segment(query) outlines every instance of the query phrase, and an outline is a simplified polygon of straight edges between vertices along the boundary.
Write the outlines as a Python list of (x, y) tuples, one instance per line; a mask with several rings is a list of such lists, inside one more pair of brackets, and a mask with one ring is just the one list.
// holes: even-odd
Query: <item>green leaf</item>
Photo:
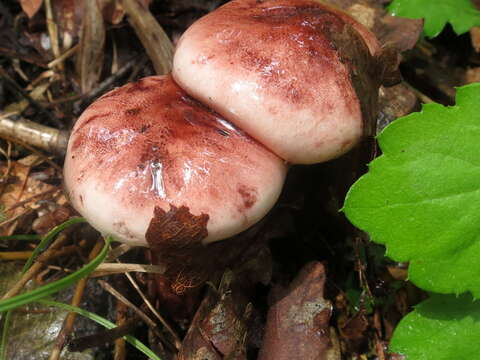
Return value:
[(466, 32), (472, 27), (480, 25), (480, 12), (475, 9), (470, 0), (395, 0), (389, 5), (388, 10), (394, 15), (404, 17), (417, 19), (421, 18), (425, 19), (424, 30), (425, 34), (429, 37), (434, 37), (438, 35), (449, 21), (455, 32), (459, 35)]
[(395, 121), (380, 134), (378, 140), (383, 154), (369, 165), (369, 172), (354, 184), (347, 195), (343, 211), (352, 223), (369, 234), (373, 241), (387, 245), (386, 255), (397, 261), (410, 261), (409, 279), (424, 289), (441, 293), (461, 293), (469, 290), (478, 298), (480, 294), (480, 197), (480, 114), (477, 107), (480, 102), (480, 82), (457, 89), (457, 106), (446, 107), (436, 104), (425, 105), (420, 113), (415, 113)]
[(480, 306), (480, 302), (474, 301), (470, 295), (463, 295), (458, 298), (452, 295), (433, 295), (429, 299), (416, 306), (415, 310), (402, 319), (396, 329), (390, 344), (390, 351), (402, 354), (409, 360), (469, 360), (478, 358), (480, 351)]

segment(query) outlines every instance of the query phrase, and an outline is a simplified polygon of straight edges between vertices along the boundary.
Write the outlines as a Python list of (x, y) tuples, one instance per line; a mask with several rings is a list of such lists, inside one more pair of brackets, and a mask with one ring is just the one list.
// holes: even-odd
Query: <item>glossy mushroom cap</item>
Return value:
[(106, 94), (89, 106), (76, 123), (70, 139), (64, 167), (65, 184), (72, 204), (94, 227), (103, 233), (114, 235), (117, 239), (133, 244), (146, 245), (145, 234), (154, 214), (154, 208), (159, 207), (167, 213), (172, 205), (177, 207), (186, 206), (194, 216), (208, 215), (206, 243), (226, 238), (244, 230), (262, 218), (275, 203), (283, 185), (286, 168), (284, 161), (227, 121), (190, 97), (169, 77), (156, 76), (143, 79), (116, 89)]
[(284, 159), (292, 163), (317, 163), (337, 157), (351, 149), (360, 139), (364, 131), (365, 122), (371, 121), (378, 94), (379, 84), (375, 56), (380, 47), (375, 38), (366, 28), (342, 12), (312, 0), (234, 0), (210, 13), (193, 24), (180, 39), (174, 58), (173, 75), (177, 83), (192, 96), (218, 112)]

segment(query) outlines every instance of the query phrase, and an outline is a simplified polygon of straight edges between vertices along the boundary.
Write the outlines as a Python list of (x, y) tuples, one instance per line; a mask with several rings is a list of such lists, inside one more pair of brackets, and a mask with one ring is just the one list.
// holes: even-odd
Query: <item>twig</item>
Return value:
[(124, 324), (111, 329), (102, 331), (95, 334), (86, 336), (72, 340), (69, 344), (69, 350), (73, 352), (80, 352), (88, 348), (96, 347), (104, 345), (107, 343), (111, 343), (114, 340), (124, 336), (130, 333), (140, 324), (139, 319), (135, 317), (135, 318), (129, 320)]
[(0, 228), (6, 225), (15, 221), (25, 215), (33, 211), (34, 210), (29, 208), (27, 209), (26, 209), (20, 213), (11, 218), (8, 219), (0, 223)]
[(58, 65), (60, 63), (62, 63), (68, 58), (77, 52), (79, 48), (79, 46), (78, 44), (69, 49), (59, 56), (47, 64), (47, 67), (51, 69)]
[(109, 284), (106, 281), (100, 280), (98, 282), (102, 288), (108, 292), (117, 299), (133, 310), (135, 314), (145, 322), (154, 332), (157, 336), (161, 337), (161, 334), (158, 329), (157, 324), (153, 321), (139, 308), (132, 303), (127, 299), (120, 293)]
[(132, 26), (143, 45), (148, 55), (152, 62), (157, 74), (162, 75), (170, 72), (172, 67), (173, 51), (174, 49), (172, 43), (160, 25), (155, 19), (148, 9), (144, 7), (136, 0), (122, 0), (121, 3), (125, 11), (128, 16), (128, 20)]
[(69, 133), (64, 130), (60, 130), (33, 122), (29, 120), (21, 118), (17, 120), (13, 119), (10, 114), (5, 114), (0, 112), (0, 137), (11, 140), (14, 142), (22, 144), (30, 145), (57, 155), (64, 155), (67, 147)]
[(94, 89), (83, 95), (82, 99), (79, 103), (74, 106), (74, 115), (79, 116), (86, 106), (88, 104), (94, 99), (108, 90), (122, 77), (138, 62), (137, 56), (130, 60), (115, 73), (103, 81)]
[(178, 351), (181, 347), (181, 342), (179, 337), (173, 329), (168, 323), (157, 311), (145, 295), (138, 286), (138, 285), (129, 273), (125, 273), (125, 275), (128, 279), (137, 292), (141, 297), (144, 302), (150, 310), (157, 318), (172, 336), (175, 340), (174, 344)]

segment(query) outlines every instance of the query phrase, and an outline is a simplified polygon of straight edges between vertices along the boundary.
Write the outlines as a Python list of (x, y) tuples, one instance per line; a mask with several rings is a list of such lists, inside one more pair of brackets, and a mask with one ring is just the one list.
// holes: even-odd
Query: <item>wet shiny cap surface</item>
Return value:
[(178, 84), (194, 97), (220, 113), (283, 158), (292, 163), (313, 163), (325, 161), (341, 155), (353, 147), (360, 139), (364, 131), (364, 121), (371, 113), (377, 97), (379, 84), (376, 80), (374, 55), (380, 48), (374, 37), (368, 30), (344, 13), (315, 1), (307, 0), (234, 0), (212, 12), (194, 23), (180, 39), (174, 58), (173, 75)]
[(283, 184), (286, 168), (282, 160), (256, 141), (218, 115), (187, 95), (169, 76), (157, 76), (143, 79), (116, 89), (104, 95), (90, 106), (78, 120), (72, 132), (64, 167), (65, 185), (72, 204), (95, 228), (106, 234), (111, 234), (123, 241), (146, 246), (145, 235), (156, 206), (168, 212), (171, 205), (178, 207), (185, 206), (195, 216), (208, 215), (207, 236), (204, 242), (216, 241), (233, 235), (244, 230), (263, 217), (276, 201)]

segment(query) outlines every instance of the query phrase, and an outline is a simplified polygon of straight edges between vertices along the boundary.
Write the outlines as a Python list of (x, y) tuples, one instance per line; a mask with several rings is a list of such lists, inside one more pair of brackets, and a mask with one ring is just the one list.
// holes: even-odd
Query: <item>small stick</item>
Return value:
[(159, 335), (159, 330), (158, 332), (157, 324), (153, 321), (139, 308), (132, 303), (127, 299), (120, 293), (110, 285), (110, 284), (103, 280), (98, 280), (99, 283), (102, 288), (108, 292), (117, 299), (133, 310), (139, 318), (140, 318), (150, 327), (156, 332), (157, 336)]
[(138, 286), (138, 284), (137, 284), (129, 273), (125, 273), (125, 275), (128, 279), (137, 292), (142, 298), (142, 299), (150, 310), (157, 318), (167, 330), (171, 334), (175, 341), (174, 344), (178, 351), (181, 347), (181, 341), (179, 337), (173, 329), (168, 323), (157, 311)]
[(11, 114), (5, 114), (0, 112), (0, 137), (10, 139), (15, 142), (21, 142), (30, 145), (57, 155), (64, 155), (66, 151), (69, 134), (66, 130), (59, 130), (48, 126), (42, 125), (26, 119), (21, 118), (17, 120), (12, 119)]
[(60, 63), (62, 63), (68, 58), (77, 52), (79, 48), (79, 46), (78, 44), (69, 49), (59, 56), (47, 64), (47, 67), (51, 69), (58, 65)]
[(171, 72), (174, 47), (172, 43), (160, 25), (147, 8), (143, 7), (137, 0), (122, 0), (121, 3), (125, 11), (128, 16), (128, 20), (132, 26), (143, 45), (148, 55), (152, 62), (156, 72), (159, 76)]
[(124, 324), (111, 329), (102, 331), (98, 333), (91, 335), (82, 337), (71, 341), (68, 346), (70, 351), (75, 352), (80, 352), (86, 349), (101, 346), (110, 343), (114, 340), (124, 336), (132, 332), (139, 324), (138, 318), (134, 318), (129, 320)]
[(80, 103), (74, 106), (74, 113), (77, 117), (83, 111), (86, 105), (90, 103), (94, 99), (108, 90), (122, 77), (135, 65), (138, 61), (137, 57), (130, 60), (115, 73), (103, 81), (95, 88), (83, 95), (82, 99)]

